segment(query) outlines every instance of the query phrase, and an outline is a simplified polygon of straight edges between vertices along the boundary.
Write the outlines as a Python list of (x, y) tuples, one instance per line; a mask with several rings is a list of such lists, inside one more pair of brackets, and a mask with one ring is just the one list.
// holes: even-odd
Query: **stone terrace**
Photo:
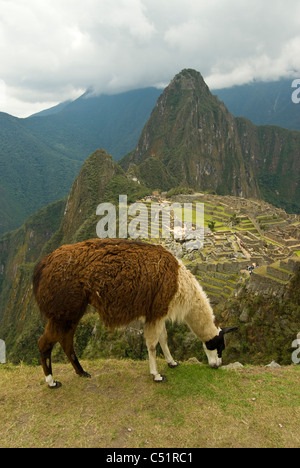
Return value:
[[(228, 196), (224, 197), (205, 194), (195, 194), (193, 195), (180, 195), (168, 200), (153, 197), (141, 201), (146, 202), (150, 214), (151, 203), (156, 202), (164, 204), (166, 208), (173, 203), (204, 203), (205, 236), (203, 248), (190, 251), (186, 249), (184, 240), (177, 242), (173, 238), (166, 240), (158, 240), (186, 264), (199, 281), (211, 299), (213, 303), (217, 303), (229, 297), (236, 292), (237, 287), (246, 281), (250, 291), (265, 293), (268, 289), (279, 295), (293, 274), (287, 267), (290, 261), (298, 264), (296, 256), (300, 251), (300, 215), (289, 215), (282, 210), (262, 201), (242, 199)], [(254, 264), (260, 267), (253, 270), (250, 275), (248, 267)], [(176, 215), (172, 219), (172, 226), (176, 226)], [(151, 241), (157, 242), (157, 238)]]

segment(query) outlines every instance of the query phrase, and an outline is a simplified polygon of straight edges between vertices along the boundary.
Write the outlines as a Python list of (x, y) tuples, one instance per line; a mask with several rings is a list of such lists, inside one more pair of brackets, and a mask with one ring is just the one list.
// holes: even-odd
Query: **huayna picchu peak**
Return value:
[[(138, 167), (139, 173), (145, 184), (154, 189), (168, 189), (175, 186), (188, 186), (196, 190), (214, 192), (221, 195), (229, 195), (247, 198), (264, 199), (291, 212), (300, 210), (300, 187), (298, 183), (300, 168), (300, 133), (271, 126), (256, 126), (244, 118), (235, 118), (218, 98), (211, 93), (201, 74), (195, 70), (185, 69), (176, 75), (158, 99), (149, 119), (144, 128), (135, 149), (121, 160), (120, 165), (126, 170), (132, 162)], [(158, 177), (157, 172), (163, 172), (165, 177)], [(167, 178), (169, 185), (164, 184)]]
[[(140, 166), (142, 173), (144, 166), (157, 168), (149, 163), (149, 158), (158, 160), (162, 162), (167, 173), (176, 180), (177, 185), (189, 186), (197, 190), (215, 191), (219, 193), (245, 197), (260, 197), (260, 191), (248, 162), (244, 160), (238, 134), (238, 130), (234, 117), (228, 112), (226, 108), (209, 90), (200, 73), (190, 70), (184, 70), (175, 77), (159, 98), (149, 120), (145, 126), (135, 150), (124, 160), (129, 160)], [(148, 171), (148, 181), (152, 179)]]

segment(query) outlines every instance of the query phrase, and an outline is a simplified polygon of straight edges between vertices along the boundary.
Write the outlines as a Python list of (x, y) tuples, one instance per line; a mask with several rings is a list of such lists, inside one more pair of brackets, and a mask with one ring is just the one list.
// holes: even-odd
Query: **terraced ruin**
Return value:
[[(165, 238), (166, 230), (161, 222), (159, 229), (160, 242), (181, 259), (196, 277), (209, 296), (213, 305), (229, 298), (232, 294), (237, 294), (237, 290), (242, 284), (252, 293), (265, 295), (270, 294), (279, 296), (284, 293), (284, 289), (300, 266), (300, 215), (288, 215), (285, 211), (261, 201), (249, 200), (229, 196), (223, 197), (206, 194), (195, 194), (193, 195), (181, 195), (168, 200), (153, 196), (141, 201), (147, 206), (147, 213), (141, 214), (139, 219), (147, 227), (148, 241), (157, 242), (157, 239), (151, 239), (151, 209), (155, 204), (170, 212), (171, 219), (170, 228), (170, 238)], [(181, 213), (171, 209), (173, 203), (185, 204), (204, 204), (204, 243), (191, 248), (186, 239), (176, 239), (174, 234), (181, 221)], [(191, 230), (195, 229), (193, 213), (189, 220)], [(127, 220), (129, 224), (134, 217), (130, 216)], [(143, 216), (147, 217), (146, 221)]]

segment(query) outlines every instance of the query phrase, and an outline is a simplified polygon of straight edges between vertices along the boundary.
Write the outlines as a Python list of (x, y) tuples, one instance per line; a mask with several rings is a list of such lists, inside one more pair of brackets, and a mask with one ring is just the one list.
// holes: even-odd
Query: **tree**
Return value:
[(208, 222), (208, 226), (211, 231), (215, 231), (215, 229), (216, 221), (212, 220)]

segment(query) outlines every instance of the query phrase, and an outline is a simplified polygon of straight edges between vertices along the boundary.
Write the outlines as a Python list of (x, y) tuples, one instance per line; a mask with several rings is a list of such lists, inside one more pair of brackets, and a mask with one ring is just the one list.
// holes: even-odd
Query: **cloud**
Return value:
[(0, 79), (5, 86), (6, 94), (5, 104), (0, 95), (0, 111), (5, 111), (18, 115), (28, 115), (36, 110), (79, 95), (86, 89), (92, 87), (98, 92), (111, 93), (169, 82), (182, 68), (194, 68), (202, 73), (211, 87), (220, 87), (243, 83), (256, 79), (273, 80), (280, 77), (300, 75), (300, 6), (298, 0), (251, 0), (143, 0), (86, 0), (82, 2), (67, 0), (13, 0), (0, 0), (0, 54), (1, 58)]

